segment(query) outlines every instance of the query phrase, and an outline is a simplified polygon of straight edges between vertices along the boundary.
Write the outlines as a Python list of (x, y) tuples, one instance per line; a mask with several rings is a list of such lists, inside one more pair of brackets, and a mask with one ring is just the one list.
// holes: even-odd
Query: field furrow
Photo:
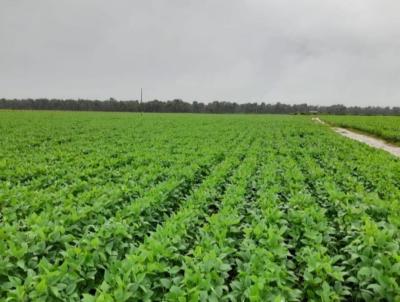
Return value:
[(185, 257), (181, 265), (183, 272), (177, 274), (170, 280), (169, 291), (166, 295), (165, 299), (170, 301), (185, 300), (216, 300), (221, 301), (228, 300), (229, 290), (229, 280), (236, 275), (236, 265), (235, 261), (237, 249), (244, 235), (242, 225), (249, 222), (245, 220), (244, 214), (246, 205), (252, 201), (251, 186), (254, 180), (254, 176), (257, 172), (261, 157), (257, 152), (263, 152), (259, 143), (254, 143), (253, 148), (258, 151), (249, 151), (242, 164), (236, 172), (222, 199), (218, 212), (209, 217), (207, 223), (199, 231), (197, 243)]
[[(327, 127), (316, 123), (308, 116), (154, 114), (0, 111), (0, 273), (0, 301), (76, 301), (91, 302), (158, 301), (400, 301), (400, 160), (386, 153), (338, 136)], [(393, 130), (397, 121), (375, 117)]]
[[(189, 253), (196, 240), (196, 233), (207, 221), (208, 217), (218, 212), (219, 208), (230, 182), (236, 175), (238, 167), (245, 156), (245, 144), (241, 143), (233, 153), (203, 184), (186, 202), (184, 207), (178, 212), (172, 216), (159, 228), (153, 233), (135, 250), (122, 261), (115, 261), (106, 274), (103, 284), (98, 289), (98, 297), (111, 297), (119, 301), (140, 301), (148, 299), (155, 300), (160, 300), (169, 287), (165, 281), (175, 277), (183, 269), (182, 265), (184, 256)], [(129, 285), (121, 287), (120, 278), (124, 278), (123, 283)], [(248, 143), (252, 141), (247, 138)], [(110, 294), (106, 293), (110, 290)]]

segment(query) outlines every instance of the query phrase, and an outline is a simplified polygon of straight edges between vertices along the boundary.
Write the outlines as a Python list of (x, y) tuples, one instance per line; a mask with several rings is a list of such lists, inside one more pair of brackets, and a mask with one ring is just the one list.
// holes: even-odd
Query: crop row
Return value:
[(303, 117), (151, 115), (0, 112), (6, 117), (0, 121), (0, 128), (11, 130), (0, 138), (0, 196), (1, 201), (0, 232), (0, 300), (9, 301), (341, 301), (396, 301), (400, 299), (400, 161), (383, 152), (341, 137)]

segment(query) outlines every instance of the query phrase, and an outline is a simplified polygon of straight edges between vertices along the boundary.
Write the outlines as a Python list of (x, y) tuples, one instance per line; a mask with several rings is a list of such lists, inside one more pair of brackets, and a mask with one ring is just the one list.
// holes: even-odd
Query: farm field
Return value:
[[(0, 301), (329, 301), (400, 301), (400, 160), (384, 152), (345, 138), (303, 116), (152, 114), (65, 112), (0, 111)], [(395, 120), (382, 118), (384, 124), (396, 125)], [(330, 122), (341, 122), (335, 117), (322, 117)]]
[(384, 139), (397, 144), (400, 144), (400, 116), (321, 116), (320, 118), (325, 121), (335, 126), (352, 129), (368, 133), (373, 135)]

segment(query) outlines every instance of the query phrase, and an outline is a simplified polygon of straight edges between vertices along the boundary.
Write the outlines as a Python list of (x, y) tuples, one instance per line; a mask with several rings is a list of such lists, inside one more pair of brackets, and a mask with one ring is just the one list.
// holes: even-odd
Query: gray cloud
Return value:
[(179, 98), (204, 101), (221, 100), (242, 102), (254, 101), (299, 103), (305, 101), (315, 104), (343, 103), (349, 105), (400, 105), (400, 17), (400, 2), (396, 0), (272, 0), (134, 0), (115, 1), (95, 0), (37, 0), (0, 0), (0, 97), (54, 97), (137, 99), (140, 86), (144, 88), (146, 99), (164, 99)]

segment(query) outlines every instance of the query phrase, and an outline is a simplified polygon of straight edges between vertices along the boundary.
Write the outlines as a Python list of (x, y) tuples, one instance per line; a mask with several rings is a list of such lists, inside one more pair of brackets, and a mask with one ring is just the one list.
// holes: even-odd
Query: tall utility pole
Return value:
[(142, 116), (143, 107), (142, 109), (143, 94), (142, 88), (141, 87), (140, 96), (140, 112)]

